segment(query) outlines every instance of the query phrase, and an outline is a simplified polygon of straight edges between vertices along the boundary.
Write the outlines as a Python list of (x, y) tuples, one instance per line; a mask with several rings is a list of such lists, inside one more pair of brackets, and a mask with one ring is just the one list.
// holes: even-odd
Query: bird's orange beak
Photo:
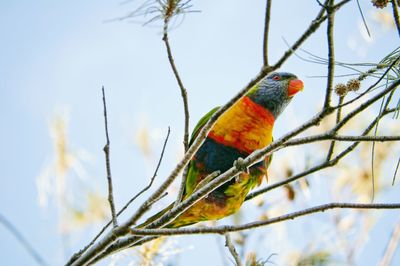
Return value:
[(304, 87), (304, 85), (302, 81), (298, 79), (294, 79), (296, 80), (291, 80), (289, 81), (288, 90), (288, 96), (290, 97), (294, 96), (297, 92), (302, 91)]

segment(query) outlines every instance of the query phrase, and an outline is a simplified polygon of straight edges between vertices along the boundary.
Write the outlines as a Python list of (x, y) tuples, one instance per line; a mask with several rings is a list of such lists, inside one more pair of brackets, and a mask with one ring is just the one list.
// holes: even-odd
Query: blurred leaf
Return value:
[(324, 251), (320, 251), (309, 254), (305, 254), (303, 258), (302, 256), (299, 261), (298, 261), (296, 265), (299, 266), (322, 266), (327, 265), (329, 264), (331, 255), (328, 252)]
[(145, 156), (150, 156), (151, 154), (150, 140), (149, 131), (147, 125), (144, 123), (141, 128), (137, 132), (135, 140), (136, 140), (136, 143), (141, 151)]
[(295, 191), (291, 185), (289, 184), (288, 184), (284, 186), (287, 196), (287, 197), (289, 201), (293, 201), (295, 198)]

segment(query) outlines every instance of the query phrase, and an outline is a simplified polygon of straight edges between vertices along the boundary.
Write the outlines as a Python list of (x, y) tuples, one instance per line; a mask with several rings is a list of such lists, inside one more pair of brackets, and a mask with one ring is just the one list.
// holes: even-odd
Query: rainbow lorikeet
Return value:
[[(258, 83), (243, 97), (224, 113), (219, 118), (213, 126), (204, 142), (191, 160), (187, 171), (185, 192), (183, 198), (190, 196), (203, 179), (215, 171), (223, 172), (231, 168), (237, 159), (246, 157), (254, 151), (263, 148), (272, 142), (272, 132), (275, 121), (296, 93), (303, 89), (303, 82), (291, 73), (280, 72), (270, 74)], [(270, 156), (266, 159), (250, 167), (246, 173), (241, 173), (238, 177), (233, 179), (217, 188), (204, 198), (191, 207), (166, 226), (171, 228), (184, 226), (207, 220), (218, 220), (234, 213), (239, 210), (246, 196), (250, 190), (261, 183), (263, 177), (267, 175), (267, 168), (270, 161)], [(201, 129), (212, 115), (219, 107), (210, 111), (199, 121), (192, 134), (190, 145)], [(172, 208), (172, 204), (146, 221), (141, 227), (153, 221)]]

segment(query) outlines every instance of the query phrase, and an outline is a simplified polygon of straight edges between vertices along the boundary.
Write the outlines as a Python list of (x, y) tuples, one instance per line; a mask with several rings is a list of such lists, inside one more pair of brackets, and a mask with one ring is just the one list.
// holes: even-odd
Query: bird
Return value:
[[(201, 186), (210, 181), (205, 178), (217, 171), (223, 173), (229, 169), (240, 159), (245, 158), (254, 151), (265, 147), (273, 141), (272, 131), (276, 120), (295, 95), (304, 88), (303, 82), (296, 75), (286, 72), (273, 72), (266, 76), (251, 88), (247, 93), (220, 116), (210, 130), (206, 138), (189, 162), (186, 177), (186, 185), (184, 189), (183, 200), (187, 198)], [(218, 220), (237, 212), (240, 208), (250, 190), (260, 185), (264, 177), (268, 178), (267, 169), (273, 157), (268, 155), (265, 159), (251, 166), (236, 177), (218, 187), (201, 200), (197, 202), (164, 227), (169, 228), (176, 228), (191, 225), (203, 221)], [(210, 118), (221, 107), (216, 107), (201, 118), (193, 130), (189, 144), (191, 145), (200, 131)], [(173, 203), (148, 219), (136, 228), (142, 228), (154, 221), (173, 207)]]

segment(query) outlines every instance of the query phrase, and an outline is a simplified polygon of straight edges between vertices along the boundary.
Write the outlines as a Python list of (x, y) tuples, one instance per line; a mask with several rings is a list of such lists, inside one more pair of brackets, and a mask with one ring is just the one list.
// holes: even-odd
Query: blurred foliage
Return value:
[(68, 235), (79, 229), (90, 226), (94, 223), (108, 219), (109, 207), (107, 199), (105, 195), (96, 189), (96, 181), (91, 180), (86, 171), (85, 166), (90, 159), (90, 155), (86, 152), (81, 150), (73, 151), (70, 146), (68, 138), (68, 121), (66, 113), (56, 115), (50, 124), (50, 131), (53, 142), (53, 154), (51, 162), (47, 163), (37, 178), (37, 186), (40, 206), (45, 209), (51, 207), (48, 202), (54, 202), (58, 213), (59, 227), (63, 235)]
[(311, 254), (307, 254), (303, 255), (295, 265), (300, 266), (321, 266), (328, 265), (330, 261), (330, 255), (328, 252), (324, 251), (320, 251)]

